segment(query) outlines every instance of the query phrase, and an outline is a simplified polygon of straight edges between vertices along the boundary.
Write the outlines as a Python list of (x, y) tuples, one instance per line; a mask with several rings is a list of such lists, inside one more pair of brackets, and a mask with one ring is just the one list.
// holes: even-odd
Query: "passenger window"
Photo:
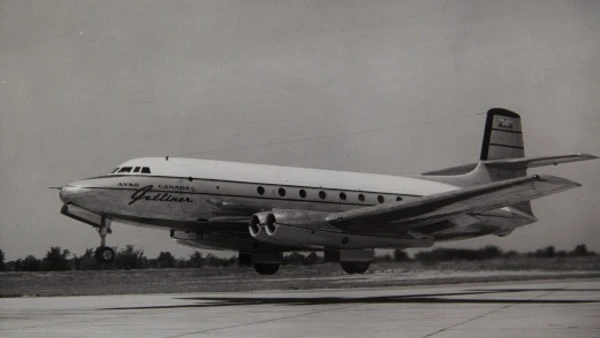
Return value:
[(258, 188), (257, 186), (257, 191), (259, 195), (263, 195), (265, 193), (265, 189), (261, 186), (259, 186)]
[(305, 190), (304, 189), (300, 189), (299, 192), (299, 196), (302, 198), (306, 198), (307, 194)]
[(286, 194), (286, 190), (283, 188), (279, 188), (278, 190), (278, 194), (282, 197), (284, 197)]
[(365, 198), (364, 193), (363, 195), (362, 193), (358, 195), (358, 197), (359, 201), (364, 202), (365, 200)]
[(403, 200), (401, 196), (397, 196), (396, 199), (396, 201), (402, 201)]
[(319, 197), (322, 199), (325, 199), (326, 198), (326, 194), (325, 191), (320, 191), (319, 193)]
[(381, 195), (380, 194), (377, 198), (378, 202), (380, 203), (384, 203), (385, 200), (383, 196)]
[(133, 167), (122, 167), (119, 171), (119, 173), (126, 173), (131, 172), (132, 168)]
[(341, 200), (346, 200), (347, 198), (346, 194), (344, 192), (340, 192), (339, 197)]
[(142, 173), (145, 173), (150, 174), (151, 172), (150, 173), (150, 168), (148, 167), (143, 167), (141, 170)]
[(142, 167), (135, 167), (133, 171), (135, 173), (139, 172), (141, 168)]

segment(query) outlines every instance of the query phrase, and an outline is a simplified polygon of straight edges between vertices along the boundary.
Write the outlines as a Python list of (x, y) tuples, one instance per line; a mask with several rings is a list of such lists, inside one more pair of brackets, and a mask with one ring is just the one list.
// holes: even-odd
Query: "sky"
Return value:
[[(105, 173), (127, 159), (144, 156), (179, 156), (398, 175), (411, 174), (477, 161), (485, 122), (482, 113), (495, 106), (517, 111), (522, 117), (527, 156), (585, 152), (600, 156), (600, 1), (456, 1), (103, 1), (0, 1), (0, 245), (8, 261), (31, 254), (41, 257), (52, 246), (60, 246), (78, 254), (100, 243), (94, 228), (62, 216), (57, 191), (46, 188)], [(478, 247), (492, 243), (506, 250), (527, 251), (554, 244), (558, 249), (572, 249), (581, 242), (600, 252), (600, 179), (600, 160), (535, 170), (581, 182), (584, 186), (532, 202), (538, 221), (503, 238), (491, 237), (442, 244), (453, 247)], [(168, 250), (182, 257), (194, 251), (171, 242), (167, 230), (150, 230), (115, 223), (107, 242), (113, 246), (136, 245), (151, 257)]]

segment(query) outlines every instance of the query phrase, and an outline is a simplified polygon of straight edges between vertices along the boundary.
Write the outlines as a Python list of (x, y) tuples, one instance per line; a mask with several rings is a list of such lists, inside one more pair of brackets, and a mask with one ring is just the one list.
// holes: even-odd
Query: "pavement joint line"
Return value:
[[(519, 301), (514, 303), (508, 304), (474, 317), (452, 325), (446, 327), (426, 335), (420, 338), (425, 338), (432, 337), (438, 334), (455, 328), (461, 325), (483, 318), (491, 314), (499, 312), (508, 308), (513, 307), (519, 305)], [(548, 291), (536, 296), (528, 299), (530, 300), (534, 300), (541, 297), (551, 294), (557, 291), (564, 291), (569, 287), (567, 286), (558, 290), (554, 290)], [(531, 290), (534, 291), (536, 290)]]
[(307, 312), (307, 313), (285, 316), (263, 320), (254, 322), (231, 325), (215, 328), (205, 329), (163, 337), (164, 338), (175, 338), (182, 337), (216, 331), (242, 327), (260, 324), (293, 318), (303, 317), (312, 315), (317, 314), (349, 308), (357, 304), (353, 304), (351, 305), (341, 306), (339, 307), (316, 311)]

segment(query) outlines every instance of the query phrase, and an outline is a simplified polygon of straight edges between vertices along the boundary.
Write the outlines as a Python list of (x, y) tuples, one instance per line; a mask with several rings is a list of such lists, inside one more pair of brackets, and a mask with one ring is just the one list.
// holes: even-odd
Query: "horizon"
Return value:
[[(498, 246), (494, 245), (487, 245), (479, 247), (471, 247), (467, 248), (456, 246), (440, 247), (434, 246), (426, 248), (385, 249), (375, 249), (375, 258), (383, 258), (389, 255), (393, 256), (393, 253), (398, 250), (406, 253), (409, 258), (414, 259), (416, 254), (431, 252), (435, 250), (455, 250), (480, 251), (489, 248), (499, 249), (501, 254), (505, 255), (514, 252), (518, 255), (529, 255), (549, 248), (553, 248), (556, 254), (561, 253), (569, 254), (574, 253), (579, 246), (583, 245), (591, 256), (599, 253), (589, 249), (589, 245), (585, 243), (580, 243), (572, 248), (558, 248), (554, 245), (550, 244), (542, 247), (529, 249), (529, 251), (505, 250)], [(186, 256), (180, 255), (178, 256), (174, 255), (168, 250), (159, 252), (156, 256), (147, 256), (143, 248), (131, 245), (132, 249), (140, 251), (143, 257), (147, 259), (157, 259), (161, 254), (166, 253), (173, 255), (173, 258), (180, 260), (188, 259), (197, 252), (202, 254), (204, 258), (211, 255), (221, 259), (229, 259), (238, 257), (238, 253), (231, 251), (221, 251), (209, 250), (198, 248)], [(55, 246), (51, 246), (45, 254), (38, 256), (30, 254), (10, 260), (5, 259), (5, 263), (15, 262), (31, 256), (42, 261), (51, 249), (58, 248), (62, 251), (67, 250), (69, 253), (68, 259), (79, 258), (86, 254), (87, 249), (93, 251), (95, 247), (86, 248), (80, 255), (65, 247)], [(316, 253), (319, 257), (323, 257), (323, 251), (297, 250), (284, 252), (284, 257), (293, 254), (305, 254)], [(117, 253), (127, 250), (130, 244), (115, 249)], [(0, 248), (1, 253), (7, 254)]]

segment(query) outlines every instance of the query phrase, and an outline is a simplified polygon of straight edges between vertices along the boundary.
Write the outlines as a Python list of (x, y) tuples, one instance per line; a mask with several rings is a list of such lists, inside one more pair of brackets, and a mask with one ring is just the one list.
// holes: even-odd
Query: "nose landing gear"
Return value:
[(102, 217), (100, 226), (96, 229), (99, 235), (101, 240), (100, 246), (96, 249), (94, 255), (96, 260), (100, 263), (109, 263), (113, 261), (115, 257), (115, 251), (110, 247), (106, 246), (106, 236), (112, 232), (110, 225), (110, 220), (107, 220), (106, 217)]

